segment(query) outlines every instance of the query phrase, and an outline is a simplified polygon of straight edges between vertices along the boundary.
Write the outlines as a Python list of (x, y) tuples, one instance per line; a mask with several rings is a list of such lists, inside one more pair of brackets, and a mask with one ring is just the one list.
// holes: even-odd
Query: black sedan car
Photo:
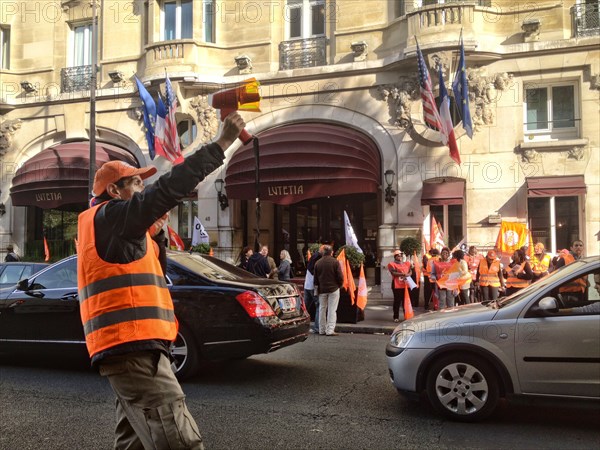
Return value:
[[(218, 259), (204, 255), (179, 252), (168, 252), (167, 283), (172, 296), (179, 325), (178, 337), (172, 346), (173, 369), (180, 380), (197, 372), (199, 360), (236, 359), (273, 351), (307, 339), (310, 322), (298, 289), (294, 284), (260, 278)], [(7, 353), (80, 354), (87, 354), (80, 316), (77, 289), (77, 256), (71, 256), (52, 265), (28, 279), (21, 280), (18, 285), (0, 290), (0, 352)]]
[(0, 288), (16, 285), (19, 280), (30, 277), (33, 274), (48, 266), (48, 263), (26, 262), (5, 262), (0, 264)]

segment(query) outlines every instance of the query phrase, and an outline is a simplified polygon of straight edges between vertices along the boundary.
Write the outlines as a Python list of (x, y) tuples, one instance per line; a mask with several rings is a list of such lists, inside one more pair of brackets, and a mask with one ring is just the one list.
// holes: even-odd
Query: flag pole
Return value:
[(96, 169), (96, 96), (97, 72), (98, 31), (97, 16), (97, 0), (92, 0), (92, 57), (90, 85), (90, 101), (89, 152), (89, 172), (88, 189), (89, 199), (91, 200), (93, 196), (93, 185)]

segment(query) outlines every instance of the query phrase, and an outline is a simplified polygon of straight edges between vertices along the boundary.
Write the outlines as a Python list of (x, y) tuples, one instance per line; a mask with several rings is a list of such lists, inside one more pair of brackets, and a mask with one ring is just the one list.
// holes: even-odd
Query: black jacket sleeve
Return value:
[(180, 164), (173, 167), (171, 171), (159, 177), (153, 184), (146, 186), (143, 192), (137, 193), (129, 200), (110, 200), (96, 217), (95, 222), (97, 248), (102, 258), (109, 262), (126, 263), (139, 259), (146, 249), (145, 234), (147, 230), (154, 222), (176, 206), (182, 199), (186, 198), (205, 177), (223, 164), (225, 154), (218, 144), (213, 143), (203, 147), (188, 157)]

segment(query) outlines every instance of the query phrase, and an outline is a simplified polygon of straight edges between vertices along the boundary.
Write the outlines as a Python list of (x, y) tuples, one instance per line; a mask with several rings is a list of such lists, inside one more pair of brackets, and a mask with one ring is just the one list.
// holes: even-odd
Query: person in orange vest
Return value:
[[(437, 283), (437, 282), (450, 267), (454, 263), (450, 259), (450, 250), (447, 246), (441, 249), (439, 260), (432, 263), (432, 271), (429, 279)], [(452, 291), (438, 285), (437, 290), (439, 305), (439, 309), (443, 309), (447, 307), (454, 307), (455, 303), (455, 298)]]
[(511, 262), (506, 270), (505, 269), (504, 275), (506, 279), (506, 296), (511, 295), (529, 285), (533, 277), (533, 272), (529, 263), (526, 258), (524, 251), (519, 249), (514, 251)]
[(403, 253), (399, 250), (395, 250), (393, 254), (394, 260), (389, 263), (387, 267), (392, 277), (392, 290), (394, 299), (393, 306), (393, 318), (394, 322), (400, 322), (399, 315), (400, 305), (403, 305), (405, 289), (407, 285), (406, 278), (412, 274), (410, 262), (406, 260), (403, 260)]
[(545, 248), (543, 243), (539, 242), (534, 245), (534, 254), (530, 261), (530, 264), (533, 272), (533, 276), (532, 283), (548, 275), (551, 262), (551, 256), (545, 252)]
[(178, 327), (173, 304), (158, 258), (159, 252), (152, 244), (150, 229), (157, 218), (161, 218), (187, 196), (205, 177), (224, 163), (224, 152), (237, 138), (246, 124), (235, 111), (224, 120), (222, 132), (217, 141), (201, 148), (146, 188), (143, 180), (155, 174), (156, 167), (136, 168), (122, 161), (111, 161), (103, 164), (95, 174), (93, 186), (94, 206), (78, 215), (78, 291), (81, 317), (88, 351), (93, 365), (108, 379), (117, 398), (116, 406), (117, 418), (114, 448), (176, 448), (203, 449), (202, 438), (196, 424), (185, 403), (185, 396), (173, 372), (169, 358), (171, 343), (176, 339)]
[(462, 279), (467, 278), (468, 281), (464, 282), (461, 286), (460, 285), (458, 298), (459, 304), (464, 305), (470, 303), (470, 298), (469, 293), (472, 282), (471, 276), (469, 269), (468, 264), (465, 258), (465, 254), (463, 250), (455, 250), (452, 254), (454, 260), (459, 263), (458, 278)]
[(422, 259), (422, 264), (424, 280), (424, 309), (427, 310), (429, 309), (429, 303), (431, 299), (434, 287), (434, 286), (430, 279), (430, 276), (432, 268), (431, 263), (439, 259), (439, 250), (435, 248), (431, 248), (429, 252), (424, 255)]
[[(562, 295), (565, 306), (576, 306), (585, 303), (585, 292), (587, 288), (587, 281), (586, 277), (582, 277), (573, 280), (566, 284), (562, 285), (559, 289), (559, 293)], [(584, 242), (578, 239), (573, 241), (570, 248), (570, 252), (560, 254), (555, 267), (557, 270), (564, 266), (572, 263), (582, 258), (584, 251)]]
[(465, 256), (465, 260), (467, 264), (472, 277), (472, 282), (469, 291), (469, 302), (472, 303), (481, 301), (481, 297), (478, 284), (476, 280), (477, 278), (477, 272), (482, 256), (478, 251), (476, 246), (473, 245), (469, 247), (468, 252)]
[(489, 250), (486, 255), (486, 257), (481, 259), (477, 272), (476, 282), (478, 282), (482, 295), (483, 301), (496, 300), (499, 295), (499, 291), (505, 289), (505, 283), (500, 263), (495, 250)]

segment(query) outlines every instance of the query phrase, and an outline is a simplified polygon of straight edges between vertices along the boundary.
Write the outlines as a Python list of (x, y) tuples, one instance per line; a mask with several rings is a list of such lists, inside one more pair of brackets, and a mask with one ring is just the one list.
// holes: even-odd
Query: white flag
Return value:
[(209, 236), (199, 219), (196, 216), (194, 219), (194, 225), (191, 245), (194, 246), (198, 245), (202, 243), (209, 243)]
[(363, 253), (362, 249), (359, 247), (355, 233), (350, 223), (349, 218), (345, 210), (344, 209), (344, 213), (345, 231), (346, 245), (354, 247), (361, 253)]

